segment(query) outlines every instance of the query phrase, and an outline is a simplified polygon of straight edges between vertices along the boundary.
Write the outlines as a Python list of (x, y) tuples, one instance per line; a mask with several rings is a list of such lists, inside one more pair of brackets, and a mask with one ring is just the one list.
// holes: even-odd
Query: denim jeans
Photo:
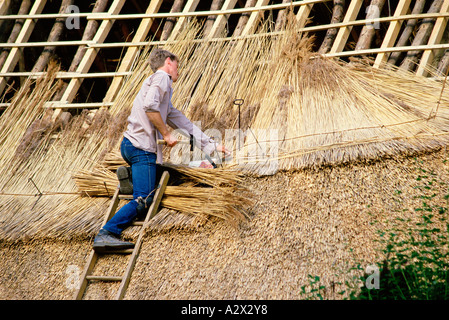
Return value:
[(158, 176), (158, 171), (156, 163), (156, 154), (139, 149), (133, 146), (129, 140), (125, 137), (121, 144), (121, 154), (123, 158), (131, 167), (132, 171), (133, 193), (133, 200), (122, 207), (116, 213), (103, 227), (103, 229), (118, 235), (129, 226), (132, 221), (138, 216), (138, 203), (137, 199), (141, 197), (146, 200), (146, 204), (151, 204), (154, 196), (157, 176)]

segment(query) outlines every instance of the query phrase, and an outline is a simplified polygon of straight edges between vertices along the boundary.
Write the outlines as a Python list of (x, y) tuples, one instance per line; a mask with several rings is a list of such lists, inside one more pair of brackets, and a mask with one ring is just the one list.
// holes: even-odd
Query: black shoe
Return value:
[(119, 181), (119, 186), (121, 195), (122, 194), (133, 194), (133, 186), (132, 181), (131, 168), (122, 166), (117, 169), (117, 170), (116, 174)]
[(101, 229), (96, 237), (95, 237), (93, 245), (93, 249), (98, 252), (102, 252), (110, 250), (121, 250), (134, 248), (134, 243), (124, 241), (120, 239), (114, 234), (104, 229)]

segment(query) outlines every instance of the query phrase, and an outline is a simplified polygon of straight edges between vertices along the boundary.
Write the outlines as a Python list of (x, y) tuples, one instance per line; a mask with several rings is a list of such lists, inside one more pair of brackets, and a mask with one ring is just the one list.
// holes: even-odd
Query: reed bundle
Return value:
[[(389, 87), (387, 79), (383, 79), (383, 85), (379, 86), (375, 75), (370, 77), (367, 71), (358, 71), (331, 60), (318, 57), (296, 64), (292, 63), (293, 72), (280, 72), (288, 75), (283, 87), (277, 86), (262, 103), (258, 115), (253, 124), (254, 128), (278, 128), (278, 155), (274, 157), (281, 169), (287, 169), (343, 163), (352, 161), (373, 159), (381, 157), (435, 149), (446, 144), (448, 140), (447, 132), (448, 122), (442, 115), (446, 112), (442, 110), (437, 119), (429, 119), (431, 107), (422, 105), (429, 100), (418, 99), (416, 94), (405, 101), (393, 94), (391, 90), (382, 90), (382, 87)], [(272, 106), (278, 99), (277, 110)], [(408, 85), (414, 84), (411, 80)]]
[[(177, 172), (189, 179), (188, 189), (210, 187), (209, 195), (218, 193), (216, 206), (227, 213), (203, 205), (203, 210), (223, 218), (228, 214), (240, 216), (224, 203), (247, 206), (240, 189), (243, 185), (240, 169), (246, 173), (271, 174), (276, 171), (330, 165), (437, 149), (447, 144), (449, 95), (440, 82), (392, 69), (373, 70), (370, 66), (326, 59), (312, 52), (310, 39), (297, 31), (297, 27), (290, 18), (285, 33), (223, 40), (197, 40), (201, 27), (193, 20), (176, 39), (163, 46), (180, 56), (180, 77), (174, 85), (173, 104), (194, 121), (201, 121), (200, 128), (233, 151), (234, 161), (222, 170), (192, 170), (177, 168)], [(124, 161), (117, 161), (119, 144), (134, 98), (146, 77), (151, 74), (148, 64), (148, 57), (154, 47), (143, 48), (135, 62), (132, 74), (126, 78), (110, 110), (86, 111), (62, 125), (49, 121), (51, 114), (44, 106), (58, 88), (53, 73), (48, 71), (46, 77), (22, 87), (0, 119), (0, 198), (9, 205), (0, 207), (3, 238), (15, 237), (21, 223), (14, 219), (14, 228), (9, 228), (9, 219), (22, 217), (22, 227), (42, 236), (55, 234), (50, 221), (63, 230), (61, 223), (65, 220), (67, 236), (80, 232), (80, 228), (72, 228), (67, 216), (85, 226), (88, 234), (105, 213), (102, 205), (95, 205), (110, 196), (118, 185), (113, 171)], [(174, 188), (172, 194), (178, 192), (178, 203), (190, 214), (200, 209), (185, 205), (187, 196)], [(42, 193), (36, 207), (29, 196), (26, 205), (9, 198)], [(228, 130), (243, 129), (243, 140), (225, 136)], [(205, 190), (197, 189), (198, 203), (211, 203)], [(245, 99), (240, 111), (232, 102), (236, 99)], [(33, 229), (32, 225), (47, 220), (44, 228)], [(262, 145), (262, 158), (246, 151), (259, 150)], [(231, 197), (225, 186), (234, 188)], [(174, 163), (167, 152), (165, 161)], [(165, 206), (176, 207), (165, 199)], [(239, 151), (239, 141), (243, 146)]]
[[(324, 58), (310, 51), (310, 40), (295, 32), (295, 25), (289, 24), (286, 35), (270, 42), (272, 51), (269, 65), (264, 72), (266, 82), (271, 85), (260, 92), (260, 106), (257, 114), (252, 120), (251, 127), (255, 129), (276, 129), (277, 137), (272, 143), (274, 151), (266, 161), (277, 164), (278, 169), (285, 170), (380, 158), (380, 157), (414, 153), (425, 150), (434, 150), (447, 144), (448, 138), (447, 112), (449, 104), (449, 91), (440, 95), (443, 84), (405, 72), (393, 72), (389, 70), (376, 70), (365, 64), (346, 63)], [(264, 163), (249, 155), (241, 159), (241, 169), (263, 173), (270, 172), (263, 168)], [(437, 105), (438, 100), (440, 108), (434, 118), (428, 118)], [(256, 144), (248, 138), (245, 147), (249, 148), (249, 143)]]
[(105, 212), (109, 204), (109, 198), (82, 198), (75, 194), (60, 194), (58, 195), (52, 194), (50, 195), (35, 196), (21, 195), (3, 195), (0, 209), (2, 213), (0, 221), (0, 239), (10, 241), (25, 241), (33, 239), (45, 239), (45, 238), (66, 240), (75, 239), (84, 239), (95, 234), (101, 226), (103, 219), (101, 212)]
[[(173, 181), (167, 186), (163, 196), (161, 206), (172, 210), (164, 213), (181, 213), (189, 221), (191, 215), (198, 215), (202, 217), (214, 216), (226, 220), (235, 226), (240, 221), (246, 220), (247, 216), (245, 211), (252, 203), (250, 193), (243, 185), (242, 175), (238, 172), (228, 169), (206, 169), (192, 168), (170, 164), (160, 166), (160, 170), (167, 170), (176, 176), (174, 186)], [(92, 170), (81, 170), (73, 177), (81, 194), (92, 196), (109, 196), (117, 189), (118, 181), (114, 171), (116, 167), (127, 164), (116, 152), (105, 156), (106, 161)], [(103, 166), (110, 163), (111, 167)]]
[[(192, 120), (200, 121), (206, 132), (224, 142), (234, 153), (234, 167), (249, 173), (270, 174), (277, 171), (337, 164), (438, 149), (447, 143), (449, 94), (448, 90), (443, 91), (442, 83), (399, 69), (374, 69), (364, 62), (352, 63), (323, 58), (312, 51), (313, 40), (298, 32), (295, 20), (290, 18), (284, 34), (279, 36), (270, 35), (244, 38), (232, 41), (206, 41), (191, 43), (188, 62), (175, 86), (174, 104), (181, 107)], [(227, 139), (224, 132), (228, 129), (241, 129), (244, 137), (239, 151), (238, 139)], [(244, 99), (240, 116), (233, 101), (238, 98)]]

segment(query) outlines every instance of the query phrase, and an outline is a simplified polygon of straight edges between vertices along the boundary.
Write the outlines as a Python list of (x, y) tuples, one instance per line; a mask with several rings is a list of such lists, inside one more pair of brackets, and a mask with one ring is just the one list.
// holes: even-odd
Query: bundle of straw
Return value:
[[(189, 189), (202, 188), (208, 184), (211, 193), (217, 192), (217, 207), (238, 217), (229, 207), (224, 206), (224, 198), (245, 206), (245, 201), (235, 196), (240, 189), (233, 189), (231, 199), (225, 185), (235, 188), (241, 183), (240, 173), (229, 176), (231, 169), (242, 170), (246, 173), (271, 174), (277, 171), (331, 165), (434, 150), (448, 144), (449, 94), (439, 82), (392, 69), (376, 70), (367, 65), (346, 63), (320, 57), (311, 51), (311, 41), (299, 32), (294, 17), (289, 19), (284, 31), (273, 35), (263, 33), (268, 26), (261, 26), (261, 35), (221, 40), (197, 39), (201, 26), (192, 19), (178, 37), (163, 46), (180, 56), (180, 77), (174, 85), (173, 105), (184, 112), (192, 121), (202, 121), (202, 129), (233, 151), (234, 163), (225, 168), (229, 171), (197, 171), (181, 172), (190, 180)], [(89, 197), (111, 195), (118, 185), (114, 173), (118, 164), (107, 154), (118, 153), (120, 138), (134, 99), (146, 77), (151, 74), (147, 59), (154, 48), (150, 46), (144, 49), (136, 61), (132, 74), (126, 78), (114, 103), (108, 111), (85, 112), (75, 117), (64, 127), (46, 122), (48, 114), (44, 106), (58, 88), (52, 72), (47, 73), (46, 78), (22, 87), (0, 119), (0, 202), (9, 206), (0, 206), (1, 236), (7, 239), (13, 230), (28, 229), (43, 236), (62, 232), (65, 228), (58, 222), (65, 221), (67, 235), (82, 232), (64, 218), (70, 217), (91, 232), (91, 227), (104, 216), (104, 208), (95, 204), (108, 198)], [(244, 129), (242, 139), (226, 138), (226, 129)], [(46, 200), (34, 206), (34, 194), (42, 194)], [(234, 99), (244, 99), (240, 112), (233, 103)], [(198, 194), (201, 203), (209, 201), (202, 189)], [(261, 158), (245, 151), (263, 149)], [(11, 216), (22, 217), (21, 222), (14, 219), (14, 229), (9, 227)], [(208, 209), (210, 214), (225, 217), (222, 212)], [(188, 212), (200, 210), (189, 206)], [(243, 153), (238, 150), (241, 142)], [(50, 220), (56, 225), (52, 229)]]
[[(239, 169), (262, 174), (271, 174), (273, 167), (284, 170), (340, 164), (355, 161), (377, 159), (382, 157), (416, 153), (434, 150), (446, 145), (449, 140), (448, 131), (448, 123), (449, 91), (443, 92), (441, 83), (404, 72), (393, 72), (389, 70), (376, 70), (365, 64), (350, 64), (322, 57), (311, 52), (311, 39), (297, 32), (297, 26), (291, 20), (283, 36), (264, 42), (270, 49), (261, 47), (259, 52), (263, 52), (268, 61), (266, 67), (258, 68), (256, 78), (264, 80), (270, 86), (258, 84), (250, 90), (257, 92), (260, 103), (257, 113), (248, 124), (254, 130), (276, 131), (276, 137), (263, 136), (255, 141), (247, 132), (242, 156), (236, 158)], [(258, 154), (249, 154), (250, 149), (267, 142), (271, 145), (265, 151), (266, 157), (260, 159)]]
[[(193, 168), (165, 163), (160, 169), (169, 171), (176, 176), (176, 186), (171, 181), (164, 192), (161, 207), (173, 210), (169, 213), (179, 212), (189, 219), (189, 215), (198, 215), (202, 217), (214, 216), (225, 220), (236, 226), (238, 222), (246, 220), (247, 216), (246, 210), (252, 203), (250, 192), (243, 185), (243, 177), (239, 172), (225, 168), (211, 169)], [(118, 181), (113, 169), (126, 164), (123, 159), (118, 158), (118, 152), (113, 152), (106, 156), (107, 161), (90, 171), (86, 170), (81, 170), (73, 177), (78, 187), (78, 192), (90, 196), (110, 196), (117, 187)], [(111, 167), (106, 167), (105, 164), (111, 164)]]

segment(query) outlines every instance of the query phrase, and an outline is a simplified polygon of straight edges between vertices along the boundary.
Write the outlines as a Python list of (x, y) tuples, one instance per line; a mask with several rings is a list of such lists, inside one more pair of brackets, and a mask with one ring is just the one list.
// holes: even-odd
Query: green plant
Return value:
[[(424, 170), (421, 166), (422, 162), (417, 162), (419, 174), (416, 180), (419, 184), (414, 188), (418, 194), (413, 198), (421, 203), (408, 218), (398, 218), (389, 223), (389, 227), (384, 230), (378, 230), (379, 239), (385, 259), (375, 264), (379, 272), (377, 275), (379, 287), (375, 288), (367, 285), (373, 278), (373, 274), (367, 274), (361, 263), (347, 270), (347, 275), (354, 271), (356, 275), (344, 283), (344, 290), (338, 292), (344, 299), (357, 300), (445, 300), (449, 299), (449, 221), (448, 217), (449, 199), (449, 185), (444, 181), (439, 181), (436, 172)], [(322, 299), (327, 287), (320, 284), (320, 277), (309, 276), (310, 286), (303, 286), (301, 295), (309, 299)], [(404, 193), (400, 190), (396, 190), (394, 195), (398, 197), (395, 202), (401, 205), (400, 196)], [(400, 208), (399, 212), (408, 212), (406, 208)], [(365, 271), (365, 275), (359, 275)]]
[(309, 281), (309, 285), (307, 286), (305, 285), (301, 287), (301, 291), (300, 293), (302, 297), (306, 300), (322, 300), (324, 299), (323, 295), (326, 288), (325, 286), (320, 284), (320, 278), (321, 277), (317, 276), (308, 275)]
[[(381, 263), (377, 264), (380, 271), (380, 289), (369, 289), (364, 285), (359, 294), (353, 297), (357, 299), (380, 299), (384, 300), (397, 299), (439, 300), (444, 299), (449, 299), (449, 273), (447, 265), (448, 261), (448, 226), (443, 230), (434, 226), (433, 214), (423, 214), (421, 222), (416, 223), (415, 227), (411, 229), (397, 229), (393, 232), (387, 233), (388, 237), (385, 241), (386, 246), (383, 251), (386, 255), (386, 259)], [(360, 279), (366, 281), (366, 275)]]
[[(443, 207), (438, 199), (438, 186), (447, 186), (446, 182), (438, 182), (435, 173), (419, 168), (420, 174), (417, 179), (421, 184), (414, 188), (420, 193), (416, 198), (421, 200), (421, 206), (415, 209), (415, 213), (421, 213), (419, 221), (414, 223), (409, 219), (397, 219), (395, 224), (389, 231), (379, 231), (380, 242), (384, 244), (383, 252), (386, 258), (382, 263), (376, 263), (380, 271), (380, 289), (370, 289), (363, 285), (358, 294), (351, 293), (351, 299), (377, 299), (388, 300), (393, 299), (444, 300), (449, 299), (449, 271), (448, 267), (449, 257), (448, 241), (449, 237), (449, 225), (447, 217), (449, 193), (442, 198), (447, 202)], [(365, 282), (369, 276), (363, 275), (360, 280)]]

